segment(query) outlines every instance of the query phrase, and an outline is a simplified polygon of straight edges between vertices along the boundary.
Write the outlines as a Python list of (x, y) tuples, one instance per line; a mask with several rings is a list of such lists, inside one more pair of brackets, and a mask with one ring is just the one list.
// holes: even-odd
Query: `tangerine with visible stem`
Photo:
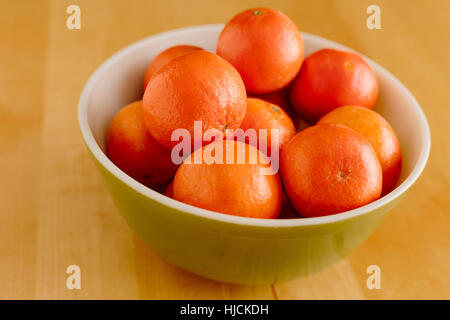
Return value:
[(286, 193), (297, 211), (304, 217), (316, 217), (334, 214), (357, 208), (373, 201), (380, 197), (382, 189), (382, 169), (375, 152), (370, 143), (364, 136), (345, 126), (333, 124), (321, 124), (306, 129), (296, 134), (281, 152), (280, 167)]

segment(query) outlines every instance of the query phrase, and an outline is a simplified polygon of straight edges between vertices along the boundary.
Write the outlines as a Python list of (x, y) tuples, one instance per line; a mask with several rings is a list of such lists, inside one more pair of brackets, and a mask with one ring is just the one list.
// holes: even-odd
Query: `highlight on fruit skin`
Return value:
[[(255, 148), (247, 144), (231, 140), (221, 140), (207, 145), (191, 154), (179, 168), (175, 176), (173, 184), (173, 199), (205, 209), (236, 216), (270, 219), (277, 218), (281, 210), (282, 198), (281, 182), (278, 173), (266, 174), (271, 167), (269, 163), (260, 160), (266, 160), (265, 156)], [(199, 157), (205, 157), (206, 154), (211, 154), (214, 158), (218, 157), (219, 161), (212, 161), (204, 160), (200, 163), (196, 163), (195, 159)], [(251, 161), (251, 152), (257, 155), (257, 161)], [(239, 163), (238, 159), (245, 159)], [(218, 150), (222, 151), (221, 156)]]
[(303, 118), (311, 123), (315, 123), (318, 120), (325, 114), (339, 107), (347, 105), (356, 105), (368, 108), (373, 108), (378, 97), (378, 82), (372, 69), (359, 54), (355, 53), (331, 49), (322, 49), (306, 57), (304, 61), (301, 69), (297, 76), (291, 84), (289, 95), (292, 106)]
[(240, 13), (235, 16), (226, 24), (219, 37), (216, 53), (231, 63), (241, 74), (247, 90), (254, 94), (265, 94), (283, 89), (293, 80), (302, 65), (304, 52), (303, 43), (300, 31), (295, 23), (285, 14), (276, 10), (265, 8), (253, 8)]
[(149, 64), (146, 70), (143, 81), (143, 88), (144, 92), (151, 77), (160, 69), (168, 63), (174, 59), (184, 54), (197, 50), (204, 50), (201, 48), (196, 46), (188, 45), (178, 45), (167, 48), (156, 56)]
[(344, 125), (358, 132), (368, 139), (375, 151), (382, 167), (383, 175), (383, 195), (388, 193), (394, 189), (400, 177), (402, 165), (402, 153), (399, 141), (395, 132), (389, 123), (381, 115), (374, 111), (363, 107), (355, 106), (343, 106), (332, 111), (324, 116), (319, 120), (318, 124), (333, 123)]
[(175, 174), (177, 167), (172, 161), (170, 151), (165, 149), (157, 143), (148, 131), (144, 123), (142, 105), (142, 100), (131, 103), (124, 107), (116, 114), (111, 123), (108, 130), (106, 142), (106, 153), (108, 157), (116, 166), (136, 180), (151, 188), (158, 187), (171, 180)]
[(330, 215), (354, 209), (367, 204), (379, 198), (382, 190), (382, 170), (376, 154), (368, 140), (362, 135), (347, 127), (335, 124), (321, 124), (306, 129), (296, 134), (282, 151), (280, 162), (281, 175), (286, 192), (295, 210), (305, 217), (314, 217)]

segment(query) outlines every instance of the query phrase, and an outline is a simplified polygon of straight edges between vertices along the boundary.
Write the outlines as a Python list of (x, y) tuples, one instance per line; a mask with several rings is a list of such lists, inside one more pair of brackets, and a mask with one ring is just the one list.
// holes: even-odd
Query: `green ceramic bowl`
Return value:
[[(404, 157), (403, 170), (399, 184), (395, 190), (375, 202), (351, 211), (325, 217), (278, 220), (269, 220), (239, 217), (209, 211), (178, 202), (146, 187), (128, 176), (113, 164), (105, 155), (105, 135), (109, 124), (115, 113), (123, 106), (141, 98), (141, 79), (150, 60), (165, 48), (179, 44), (190, 44), (214, 51), (222, 25), (205, 25), (166, 32), (144, 39), (121, 50), (101, 65), (89, 79), (81, 95), (79, 103), (79, 123), (84, 140), (116, 204), (126, 221), (145, 242), (167, 260), (182, 268), (211, 279), (238, 284), (269, 284), (288, 280), (315, 272), (336, 262), (363, 243), (374, 231), (390, 209), (394, 207), (420, 175), (426, 163), (430, 149), (430, 135), (427, 121), (419, 105), (410, 92), (391, 74), (373, 61), (367, 59), (378, 77), (380, 88), (380, 97), (376, 108), (391, 124), (399, 136)], [(351, 49), (314, 35), (303, 33), (306, 55), (325, 47), (347, 50)]]

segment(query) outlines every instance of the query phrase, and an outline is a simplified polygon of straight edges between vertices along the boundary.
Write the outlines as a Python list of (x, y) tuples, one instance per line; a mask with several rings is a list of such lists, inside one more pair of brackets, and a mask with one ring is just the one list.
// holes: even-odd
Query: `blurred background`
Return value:
[[(450, 298), (450, 196), (450, 145), (448, 141), (450, 134), (450, 18), (450, 1), (446, 0), (369, 0), (288, 0), (270, 1), (228, 0), (224, 1), (140, 0), (121, 1), (117, 0), (0, 0), (0, 298), (43, 299), (77, 298), (118, 299), (383, 299)], [(96, 67), (115, 52), (137, 40), (171, 29), (201, 24), (224, 23), (241, 11), (258, 5), (281, 10), (293, 19), (302, 31), (313, 33), (344, 44), (371, 58), (393, 73), (409, 88), (422, 106), (431, 126), (432, 142), (431, 156), (423, 175), (370, 239), (351, 255), (334, 266), (309, 277), (271, 286), (250, 287), (224, 284), (200, 278), (167, 263), (137, 238), (119, 215), (82, 141), (77, 122), (77, 102), (83, 86)], [(66, 286), (66, 267), (73, 264), (81, 267), (81, 290), (68, 290)], [(381, 290), (369, 290), (366, 285), (367, 278), (366, 267), (376, 264), (381, 268)], [(66, 27), (67, 7), (74, 4), (81, 8), (81, 30), (71, 30)], [(368, 5), (377, 4), (381, 10), (381, 29), (369, 30), (366, 25)]]

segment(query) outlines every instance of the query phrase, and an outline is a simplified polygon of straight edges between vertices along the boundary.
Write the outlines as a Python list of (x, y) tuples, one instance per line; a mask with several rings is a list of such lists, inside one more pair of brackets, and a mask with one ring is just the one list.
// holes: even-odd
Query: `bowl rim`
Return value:
[[(90, 76), (81, 93), (78, 105), (78, 119), (81, 132), (86, 145), (97, 161), (110, 173), (138, 193), (173, 209), (203, 218), (226, 223), (255, 227), (276, 228), (286, 228), (329, 224), (351, 219), (374, 211), (401, 196), (418, 178), (424, 169), (430, 153), (431, 141), (430, 129), (425, 115), (418, 102), (409, 90), (392, 74), (380, 65), (363, 55), (367, 62), (379, 72), (392, 79), (403, 93), (412, 103), (413, 107), (419, 116), (422, 144), (419, 157), (411, 172), (402, 183), (389, 193), (379, 199), (364, 206), (344, 212), (326, 216), (306, 218), (278, 219), (266, 219), (235, 216), (221, 213), (200, 208), (177, 201), (145, 186), (127, 175), (112, 162), (101, 149), (94, 137), (88, 122), (88, 103), (91, 92), (97, 80), (106, 69), (127, 54), (147, 44), (148, 41), (155, 41), (170, 35), (194, 31), (203, 31), (207, 29), (211, 31), (220, 32), (224, 24), (206, 24), (169, 30), (142, 39), (123, 48), (104, 61)], [(302, 32), (302, 38), (321, 41), (327, 46), (340, 48), (344, 50), (356, 52), (352, 49), (333, 41), (310, 33)]]

